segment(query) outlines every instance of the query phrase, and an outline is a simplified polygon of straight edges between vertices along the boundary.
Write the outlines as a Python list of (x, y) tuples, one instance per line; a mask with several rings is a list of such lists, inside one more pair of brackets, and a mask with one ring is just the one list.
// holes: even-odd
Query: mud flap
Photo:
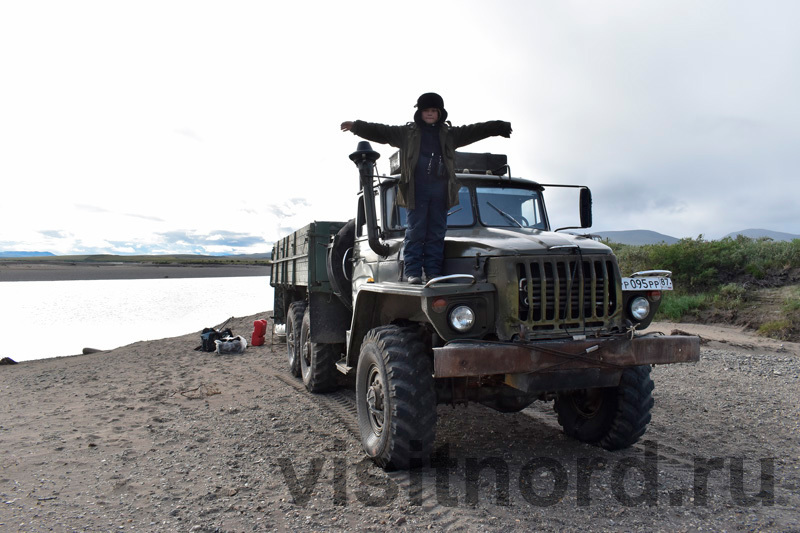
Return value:
[(312, 292), (309, 297), (310, 301), (310, 341), (317, 343), (346, 343), (346, 332), (350, 327), (351, 313), (339, 299), (331, 293), (316, 293)]

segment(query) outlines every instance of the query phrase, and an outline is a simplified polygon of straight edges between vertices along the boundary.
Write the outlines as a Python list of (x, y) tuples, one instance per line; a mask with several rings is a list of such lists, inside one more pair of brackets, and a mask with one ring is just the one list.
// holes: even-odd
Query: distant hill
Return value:
[(614, 231), (592, 232), (593, 235), (597, 235), (612, 242), (630, 245), (640, 245), (666, 243), (667, 244), (674, 244), (680, 239), (648, 230), (628, 230), (626, 231)]
[(271, 260), (271, 252), (267, 252), (265, 253), (239, 254), (231, 254), (233, 255), (225, 254), (224, 256), (229, 258), (250, 259), (264, 259)]
[(0, 251), (0, 257), (35, 257), (50, 256), (54, 256), (54, 254), (47, 252), (25, 251)]
[(800, 239), (800, 235), (798, 235), (762, 229), (747, 229), (727, 234), (726, 237), (736, 238), (739, 234), (749, 238), (757, 239), (763, 237), (768, 237), (775, 241), (791, 241), (795, 239)]

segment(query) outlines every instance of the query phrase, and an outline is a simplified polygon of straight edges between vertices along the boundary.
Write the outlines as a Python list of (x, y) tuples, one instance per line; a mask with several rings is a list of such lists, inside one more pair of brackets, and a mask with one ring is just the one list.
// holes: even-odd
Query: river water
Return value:
[[(167, 279), (65, 281), (0, 282), (0, 327), (5, 334), (0, 342), (0, 358), (9, 357), (16, 361), (80, 354), (84, 347), (111, 349), (142, 340), (152, 340), (199, 332), (206, 327), (213, 327), (233, 316), (247, 316), (271, 310), (273, 305), (273, 291), (267, 276), (235, 277)], [(234, 331), (248, 339), (251, 332)]]

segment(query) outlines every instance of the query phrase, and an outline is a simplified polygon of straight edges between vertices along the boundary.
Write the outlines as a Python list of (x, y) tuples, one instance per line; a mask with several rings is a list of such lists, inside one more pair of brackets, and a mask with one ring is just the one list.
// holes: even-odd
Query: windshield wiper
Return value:
[(503, 211), (488, 201), (485, 203), (494, 209), (500, 214), (508, 220), (513, 223), (520, 228), (525, 227), (519, 222), (511, 215)]
[(462, 207), (458, 207), (448, 212), (447, 215), (448, 217), (453, 214), (463, 209)]

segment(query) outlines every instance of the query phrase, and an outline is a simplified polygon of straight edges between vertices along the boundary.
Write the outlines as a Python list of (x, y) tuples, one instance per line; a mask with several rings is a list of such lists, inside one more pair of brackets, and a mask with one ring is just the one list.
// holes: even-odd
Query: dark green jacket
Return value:
[[(414, 209), (414, 172), (420, 153), (421, 132), (417, 124), (412, 122), (402, 126), (393, 126), (356, 120), (351, 129), (352, 133), (370, 141), (393, 146), (400, 149), (401, 171), (397, 204), (408, 209)], [(458, 195), (459, 185), (455, 176), (455, 149), (492, 136), (509, 136), (511, 132), (511, 124), (500, 120), (453, 127), (448, 121), (440, 125), (440, 139), (443, 157), (448, 174), (448, 193), (449, 197), (448, 208), (458, 204)]]

